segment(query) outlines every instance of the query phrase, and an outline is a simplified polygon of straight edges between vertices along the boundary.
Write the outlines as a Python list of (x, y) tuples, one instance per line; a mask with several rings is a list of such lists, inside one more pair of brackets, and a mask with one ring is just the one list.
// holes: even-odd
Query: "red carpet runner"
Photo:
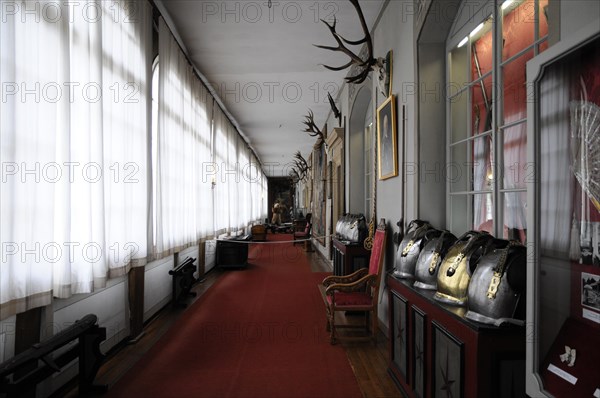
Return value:
[[(188, 309), (165, 336), (106, 394), (111, 397), (303, 397), (363, 397), (342, 346), (330, 346), (326, 325), (325, 308), (316, 284), (325, 275), (312, 273), (304, 253), (299, 247), (287, 243), (266, 245), (251, 245), (248, 269), (229, 271), (192, 306)], [(273, 240), (289, 239), (290, 235), (268, 235)]]

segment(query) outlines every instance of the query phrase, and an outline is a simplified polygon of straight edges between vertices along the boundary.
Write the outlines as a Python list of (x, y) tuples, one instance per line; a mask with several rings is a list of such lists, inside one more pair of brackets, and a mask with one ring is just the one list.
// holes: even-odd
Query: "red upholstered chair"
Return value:
[[(312, 225), (312, 215), (313, 214), (309, 213), (306, 216), (305, 221), (306, 223), (304, 229), (300, 231), (294, 231), (294, 245), (297, 243), (302, 243), (302, 241), (298, 242), (295, 241), (309, 238), (311, 237)], [(305, 242), (304, 241), (306, 247), (306, 240)]]
[[(364, 268), (345, 276), (330, 276), (324, 279), (322, 283), (325, 288), (325, 298), (328, 322), (328, 329), (330, 333), (331, 344), (335, 344), (337, 339), (352, 340), (360, 340), (371, 339), (375, 342), (378, 319), (377, 313), (378, 305), (378, 299), (386, 238), (385, 219), (382, 218), (374, 235), (372, 252), (370, 258), (369, 268)], [(357, 326), (345, 324), (335, 324), (335, 313), (339, 311), (365, 312), (366, 318), (365, 326), (368, 333), (369, 325), (369, 315), (371, 320), (371, 333), (364, 336), (338, 336), (336, 328), (352, 328)]]

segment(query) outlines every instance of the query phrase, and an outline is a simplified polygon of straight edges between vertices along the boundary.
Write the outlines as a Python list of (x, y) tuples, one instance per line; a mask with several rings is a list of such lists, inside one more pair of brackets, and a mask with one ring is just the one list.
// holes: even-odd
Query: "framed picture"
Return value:
[(391, 336), (392, 346), (392, 361), (396, 367), (397, 367), (405, 381), (408, 383), (408, 355), (407, 353), (408, 343), (407, 339), (408, 335), (407, 311), (408, 309), (407, 300), (401, 296), (394, 292), (392, 292), (392, 318), (390, 321), (392, 325), (392, 330), (393, 336)]
[(432, 383), (433, 387), (432, 394), (433, 398), (459, 397), (463, 397), (463, 368), (464, 364), (463, 351), (463, 343), (447, 332), (442, 326), (435, 322), (432, 322), (433, 360), (432, 376), (433, 378)]
[(596, 311), (600, 311), (600, 276), (584, 272), (581, 272), (581, 302), (582, 306), (590, 308)]
[(425, 349), (425, 333), (426, 329), (425, 320), (425, 313), (415, 306), (413, 304), (412, 309), (413, 319), (412, 317), (413, 333), (413, 353), (412, 357), (413, 365), (413, 387), (415, 396), (421, 398), (425, 396), (425, 358), (426, 354)]
[(377, 139), (378, 161), (378, 169), (379, 179), (382, 180), (393, 177), (398, 175), (397, 146), (397, 129), (396, 118), (395, 95), (390, 95), (387, 99), (377, 110)]

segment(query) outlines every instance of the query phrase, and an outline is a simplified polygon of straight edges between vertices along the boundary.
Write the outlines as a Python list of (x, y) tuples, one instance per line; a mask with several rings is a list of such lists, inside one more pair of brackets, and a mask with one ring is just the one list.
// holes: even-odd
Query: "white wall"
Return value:
[(596, 0), (562, 0), (560, 3), (560, 38), (563, 39), (568, 37), (590, 23), (595, 23), (600, 25), (600, 1)]
[(144, 277), (144, 323), (148, 320), (170, 301), (172, 293), (172, 277), (167, 273), (174, 268), (173, 257), (170, 256), (163, 259), (147, 264)]
[[(413, 7), (406, 8), (411, 2), (395, 1), (390, 1), (387, 6), (374, 33), (375, 56), (384, 56), (389, 50), (393, 50), (393, 68), (392, 91), (397, 97), (397, 118), (398, 140), (397, 144), (399, 173), (402, 173), (403, 166), (418, 162), (417, 138), (416, 125), (416, 99), (415, 84), (416, 80), (414, 35), (413, 24)], [(416, 186), (417, 180), (414, 175), (407, 174), (406, 186), (401, 175), (377, 183), (377, 219), (385, 218), (388, 226), (388, 237), (385, 260), (385, 270), (392, 269), (394, 260), (396, 248), (392, 240), (392, 233), (398, 231), (396, 224), (400, 219), (404, 218), (405, 222), (415, 217), (417, 213)], [(379, 293), (386, 296), (380, 299), (379, 318), (387, 327), (388, 323), (388, 302), (387, 298), (388, 290), (384, 288)], [(375, 83), (373, 88), (375, 109), (381, 105), (386, 99), (379, 91)], [(405, 105), (406, 120), (403, 128), (402, 109)], [(386, 278), (384, 272), (381, 278)]]

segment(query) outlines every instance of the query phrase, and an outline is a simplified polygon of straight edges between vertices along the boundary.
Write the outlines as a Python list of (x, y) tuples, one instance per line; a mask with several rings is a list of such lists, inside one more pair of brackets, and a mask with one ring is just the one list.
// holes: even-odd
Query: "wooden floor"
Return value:
[[(401, 397), (402, 395), (387, 372), (388, 360), (388, 339), (380, 331), (376, 344), (368, 343), (343, 343), (352, 368), (355, 374), (364, 397), (373, 398)], [(143, 336), (134, 344), (123, 344), (116, 347), (107, 354), (107, 359), (96, 376), (96, 383), (112, 386), (164, 335), (185, 310), (167, 306), (145, 325)], [(197, 296), (189, 299), (190, 304), (199, 299), (226, 271), (215, 269), (208, 273), (204, 282), (196, 284), (192, 290), (196, 292)], [(331, 272), (331, 268), (325, 260), (318, 254), (314, 252), (307, 254), (313, 272)], [(75, 381), (55, 393), (52, 397), (78, 397)]]

